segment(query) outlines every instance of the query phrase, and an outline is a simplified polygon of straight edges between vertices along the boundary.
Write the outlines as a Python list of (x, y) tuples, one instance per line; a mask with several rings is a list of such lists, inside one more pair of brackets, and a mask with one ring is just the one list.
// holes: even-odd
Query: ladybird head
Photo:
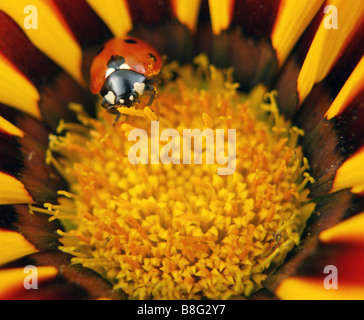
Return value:
[(100, 93), (108, 103), (110, 106), (117, 105), (121, 105), (129, 107), (133, 105), (135, 101), (143, 94), (146, 86), (147, 78), (143, 75), (134, 71), (126, 69), (118, 69), (109, 74), (104, 83), (101, 89)]

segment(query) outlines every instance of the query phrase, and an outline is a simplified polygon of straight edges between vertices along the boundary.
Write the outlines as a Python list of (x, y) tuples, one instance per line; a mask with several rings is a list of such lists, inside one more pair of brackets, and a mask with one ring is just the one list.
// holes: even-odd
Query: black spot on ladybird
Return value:
[(107, 65), (108, 68), (119, 69), (119, 67), (125, 63), (125, 59), (122, 57), (118, 55), (114, 56), (112, 56), (108, 62)]
[(156, 58), (153, 54), (149, 53), (148, 55), (150, 59), (154, 60), (154, 62), (156, 62)]
[(100, 47), (96, 54), (97, 55), (98, 55), (104, 50), (105, 46), (104, 44), (102, 47)]
[(135, 44), (138, 42), (133, 39), (125, 39), (124, 42), (127, 43), (131, 44)]

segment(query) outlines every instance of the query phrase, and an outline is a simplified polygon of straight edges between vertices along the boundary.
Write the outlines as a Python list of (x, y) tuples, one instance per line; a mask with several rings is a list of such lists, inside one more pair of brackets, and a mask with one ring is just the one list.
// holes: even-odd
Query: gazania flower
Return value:
[[(31, 6), (24, 0), (10, 1), (0, 0), (0, 143), (0, 206), (0, 298), (5, 299), (230, 299), (234, 298), (327, 299), (364, 299), (363, 210), (364, 174), (363, 89), (364, 65), (362, 45), (364, 38), (364, 6), (361, 0), (274, 1), (228, 0), (224, 1), (152, 0), (80, 0), (74, 1), (34, 0)], [(109, 38), (129, 35), (147, 41), (166, 57), (157, 96), (149, 108), (144, 97), (131, 108), (120, 107), (122, 115), (116, 124), (113, 115), (100, 108), (100, 100), (88, 90), (90, 64), (96, 52)], [(157, 125), (160, 133), (170, 128), (179, 139), (186, 129), (197, 129), (207, 134), (200, 153), (193, 151), (189, 160), (201, 158), (203, 163), (184, 163), (184, 154), (173, 152), (182, 140), (164, 140), (158, 149), (170, 163), (152, 162), (152, 125)], [(139, 129), (147, 139), (134, 145), (129, 137)], [(218, 141), (219, 131), (226, 146), (211, 149), (210, 139)], [(231, 170), (226, 176), (217, 173), (227, 165)], [(236, 130), (236, 139), (227, 139), (230, 129)], [(136, 164), (130, 161), (130, 151), (135, 151)], [(237, 151), (231, 159), (228, 152), (230, 147)]]

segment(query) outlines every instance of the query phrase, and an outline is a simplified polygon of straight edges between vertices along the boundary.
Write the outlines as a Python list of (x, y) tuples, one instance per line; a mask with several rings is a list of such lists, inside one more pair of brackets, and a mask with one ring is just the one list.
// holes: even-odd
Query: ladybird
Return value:
[(121, 106), (131, 107), (136, 102), (140, 102), (139, 98), (145, 94), (152, 95), (147, 106), (151, 105), (156, 94), (156, 90), (153, 85), (157, 81), (153, 78), (160, 73), (162, 65), (162, 59), (156, 50), (149, 44), (139, 39), (130, 37), (112, 38), (102, 46), (92, 61), (90, 72), (90, 89), (93, 94), (100, 94), (103, 98), (101, 103), (109, 112), (118, 114), (116, 122), (121, 113), (116, 109)]

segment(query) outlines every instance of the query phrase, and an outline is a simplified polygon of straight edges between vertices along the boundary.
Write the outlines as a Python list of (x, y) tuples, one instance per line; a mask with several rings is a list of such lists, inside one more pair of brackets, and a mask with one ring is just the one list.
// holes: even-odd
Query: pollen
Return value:
[[(92, 118), (78, 105), (72, 105), (80, 123), (61, 123), (57, 135), (51, 136), (47, 159), (69, 183), (69, 190), (59, 191), (58, 204), (44, 204), (45, 208), (31, 208), (50, 214), (50, 219), (58, 219), (64, 227), (58, 231), (62, 243), (61, 250), (72, 255), (72, 262), (94, 270), (111, 283), (115, 290), (121, 289), (132, 299), (229, 299), (238, 296), (248, 296), (262, 288), (264, 282), (284, 261), (289, 251), (298, 245), (307, 221), (316, 206), (308, 197), (307, 185), (314, 181), (308, 173), (309, 165), (298, 142), (303, 130), (293, 126), (279, 114), (276, 100), (277, 92), (267, 92), (263, 86), (258, 86), (247, 95), (239, 92), (231, 69), (219, 69), (210, 64), (205, 56), (201, 55), (194, 60), (195, 65), (180, 66), (175, 63), (166, 66), (162, 71), (163, 85), (158, 87), (158, 94), (151, 107), (145, 107), (149, 96), (131, 108), (119, 109), (124, 114), (114, 126), (114, 115), (100, 108), (97, 118)], [(127, 138), (134, 129), (144, 129), (149, 139), (147, 146), (149, 157), (152, 149), (151, 121), (158, 121), (160, 130), (174, 129), (182, 135), (184, 129), (209, 129), (216, 135), (217, 129), (236, 129), (234, 171), (226, 175), (219, 175), (217, 169), (224, 166), (218, 162), (184, 163), (181, 152), (177, 161), (166, 164), (160, 161), (132, 164), (128, 156), (130, 150), (137, 142)], [(206, 138), (202, 144), (202, 158), (206, 160), (209, 148)], [(226, 157), (226, 148), (214, 153), (215, 161), (220, 151)], [(162, 140), (159, 149), (171, 142)], [(139, 149), (140, 156), (147, 150)], [(195, 141), (191, 152), (193, 160)]]

